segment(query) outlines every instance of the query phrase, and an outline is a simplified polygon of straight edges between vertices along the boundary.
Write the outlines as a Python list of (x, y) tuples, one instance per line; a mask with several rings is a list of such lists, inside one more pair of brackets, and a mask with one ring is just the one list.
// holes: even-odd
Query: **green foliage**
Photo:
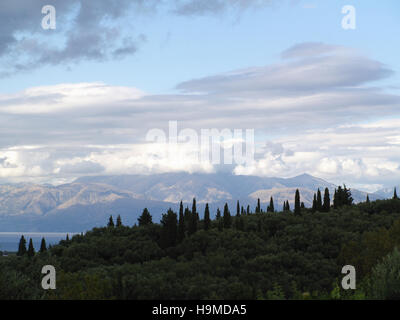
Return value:
[(144, 226), (152, 224), (152, 217), (149, 212), (147, 208), (145, 208), (142, 214), (138, 219), (139, 226)]
[(232, 221), (231, 219), (231, 215), (229, 210), (228, 205), (229, 204), (225, 203), (223, 217), (223, 227), (226, 228), (230, 228), (231, 226)]
[[(162, 227), (160, 241), (160, 245), (164, 248), (166, 248), (171, 247), (175, 245), (177, 240), (177, 214), (172, 211), (172, 209), (169, 209), (167, 213), (163, 215), (161, 221)], [(194, 220), (194, 218), (191, 219)]]
[(372, 272), (370, 279), (370, 298), (374, 299), (385, 300), (389, 299), (392, 300), (400, 300), (400, 253), (398, 249), (394, 247), (394, 250), (390, 253), (380, 262), (375, 266)]
[(116, 227), (121, 227), (122, 225), (122, 220), (120, 215), (118, 215), (116, 223)]
[(298, 189), (296, 189), (295, 198), (295, 205), (294, 214), (296, 215), (300, 215), (301, 213), (300, 195), (300, 193)]
[(329, 189), (327, 188), (325, 188), (324, 197), (322, 208), (322, 211), (325, 212), (329, 212), (330, 210), (330, 196)]
[(109, 228), (113, 228), (114, 227), (114, 223), (112, 215), (110, 215), (109, 220), (107, 225)]
[(209, 208), (208, 203), (207, 203), (205, 208), (204, 219), (204, 229), (207, 230), (209, 229), (211, 224)]
[(33, 257), (35, 254), (35, 252), (33, 244), (32, 239), (30, 239), (27, 253), (28, 257)]
[(40, 247), (40, 251), (38, 252), (42, 253), (44, 253), (48, 250), (47, 249), (45, 238), (42, 238)]
[[(95, 228), (82, 235), (75, 235), (68, 241), (64, 240), (47, 250), (29, 258), (26, 254), (20, 256), (0, 257), (0, 298), (22, 299), (331, 299), (396, 298), (400, 284), (393, 280), (398, 276), (399, 263), (398, 252), (392, 250), (400, 245), (400, 200), (386, 200), (341, 207), (324, 212), (301, 209), (301, 214), (294, 214), (286, 209), (289, 202), (285, 201), (285, 211), (277, 213), (265, 212), (243, 214), (232, 217), (226, 204), (223, 216), (218, 209), (216, 221), (206, 222), (210, 213), (207, 205), (203, 221), (198, 223), (196, 232), (188, 233), (189, 219), (197, 216), (181, 204), (178, 215), (170, 209), (163, 216), (160, 224), (152, 223), (145, 209), (139, 220), (139, 226), (130, 227), (121, 225), (117, 228)], [(57, 290), (48, 292), (40, 289), (41, 267), (47, 263), (57, 267)], [(341, 267), (346, 264), (355, 265), (357, 272), (357, 291), (340, 289)]]
[(27, 251), (26, 246), (26, 241), (23, 235), (22, 235), (19, 242), (18, 250), (17, 255), (20, 256), (21, 256), (25, 255)]

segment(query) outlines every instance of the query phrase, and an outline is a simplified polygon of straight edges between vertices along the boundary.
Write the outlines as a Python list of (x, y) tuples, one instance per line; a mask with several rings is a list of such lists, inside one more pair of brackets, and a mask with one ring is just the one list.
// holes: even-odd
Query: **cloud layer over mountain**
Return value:
[(182, 143), (172, 157), (166, 157), (166, 146), (145, 142), (146, 132), (158, 127), (168, 133), (168, 120), (178, 121), (178, 129), (189, 128), (198, 131), (209, 128), (255, 129), (257, 147), (256, 162), (250, 166), (237, 166), (232, 168), (236, 173), (286, 177), (307, 172), (338, 183), (350, 181), (360, 187), (370, 188), (393, 184), (400, 179), (399, 159), (400, 149), (400, 96), (374, 84), (378, 80), (384, 79), (393, 73), (389, 67), (349, 48), (321, 43), (302, 43), (283, 51), (281, 61), (267, 66), (258, 66), (188, 81), (177, 84), (177, 94), (161, 95), (148, 94), (138, 88), (108, 85), (104, 83), (80, 83), (28, 88), (17, 93), (0, 95), (0, 177), (6, 180), (28, 180), (54, 182), (69, 181), (79, 175), (169, 172), (167, 171), (212, 172), (218, 168), (208, 163), (195, 163), (197, 146)]

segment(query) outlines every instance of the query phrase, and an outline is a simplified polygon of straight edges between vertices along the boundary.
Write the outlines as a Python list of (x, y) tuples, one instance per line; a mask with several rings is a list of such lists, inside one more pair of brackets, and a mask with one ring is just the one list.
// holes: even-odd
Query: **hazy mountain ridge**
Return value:
[[(225, 173), (212, 174), (166, 173), (152, 175), (96, 176), (79, 178), (75, 182), (58, 186), (25, 184), (11, 185), (0, 185), (0, 231), (83, 231), (92, 227), (104, 224), (109, 214), (121, 214), (125, 223), (134, 224), (144, 207), (148, 207), (153, 215), (155, 221), (159, 220), (162, 213), (171, 207), (176, 211), (181, 200), (190, 207), (193, 197), (197, 200), (199, 211), (203, 210), (206, 202), (210, 204), (211, 215), (215, 214), (216, 208), (221, 208), (226, 201), (234, 213), (237, 199), (243, 207), (249, 205), (253, 210), (259, 197), (264, 210), (267, 207), (270, 197), (274, 197), (275, 209), (280, 210), (284, 201), (288, 200), (293, 206), (295, 189), (299, 188), (302, 200), (307, 207), (311, 206), (314, 192), (319, 188), (323, 192), (326, 186), (330, 189), (332, 201), (335, 185), (321, 179), (305, 174), (291, 178), (268, 178), (253, 176), (237, 176)], [(355, 202), (365, 201), (367, 194), (355, 189), (351, 189)], [(380, 194), (370, 194), (370, 199), (385, 198)]]

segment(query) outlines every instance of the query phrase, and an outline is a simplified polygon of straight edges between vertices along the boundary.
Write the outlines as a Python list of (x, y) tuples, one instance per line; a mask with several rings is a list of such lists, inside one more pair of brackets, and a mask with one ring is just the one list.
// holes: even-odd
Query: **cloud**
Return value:
[(305, 43), (293, 47), (285, 51), (282, 55), (288, 62), (262, 67), (255, 67), (199, 79), (192, 80), (178, 84), (177, 89), (187, 93), (195, 92), (214, 93), (220, 94), (226, 92), (252, 95), (257, 94), (280, 94), (282, 91), (295, 93), (304, 92), (312, 93), (327, 90), (331, 91), (346, 88), (360, 86), (369, 82), (384, 79), (393, 74), (391, 70), (379, 62), (357, 54), (349, 49), (320, 43)]
[(242, 11), (251, 8), (255, 8), (273, 4), (277, 2), (274, 0), (216, 0), (211, 1), (207, 0), (185, 0), (181, 1), (175, 1), (175, 7), (174, 11), (180, 15), (196, 15), (217, 14), (225, 12), (231, 10)]
[[(60, 65), (67, 66), (85, 61), (95, 61), (100, 62), (119, 59), (135, 54), (146, 40), (146, 35), (137, 31), (140, 25), (136, 25), (139, 17), (148, 17), (158, 13), (187, 16), (222, 13), (232, 9), (241, 12), (247, 9), (268, 5), (276, 1), (268, 0), (231, 0), (227, 1), (189, 0), (185, 1), (177, 0), (165, 2), (157, 0), (103, 0), (99, 1), (79, 0), (29, 0), (2, 0), (0, 4), (0, 29), (2, 33), (0, 37), (0, 78), (9, 77), (20, 72), (27, 72), (49, 65)], [(44, 6), (50, 4), (56, 8), (56, 30), (43, 30), (40, 25), (44, 15), (40, 12)]]
[(105, 0), (99, 1), (71, 0), (67, 1), (61, 0), (52, 0), (51, 4), (56, 8), (57, 29), (44, 31), (41, 27), (41, 21), (44, 16), (41, 12), (42, 7), (50, 3), (45, 0), (33, 0), (29, 1), (15, 0), (2, 0), (0, 6), (0, 27), (2, 31), (0, 38), (0, 76), (6, 77), (22, 71), (29, 71), (47, 65), (53, 65), (77, 63), (85, 60), (100, 61), (121, 58), (135, 53), (146, 38), (143, 34), (133, 35), (131, 24), (126, 21), (128, 13), (141, 12), (154, 7), (156, 1)]
[(207, 172), (221, 169), (208, 163), (195, 161), (196, 147), (185, 145), (175, 151), (172, 158), (166, 156), (165, 146), (147, 142), (145, 138), (148, 131), (155, 128), (163, 130), (168, 135), (168, 121), (178, 121), (178, 131), (189, 128), (199, 133), (201, 129), (254, 129), (258, 148), (255, 163), (250, 166), (234, 166), (235, 173), (275, 176), (292, 176), (306, 172), (338, 183), (351, 182), (361, 185), (376, 184), (390, 184), (400, 178), (399, 159), (400, 149), (398, 128), (400, 123), (400, 97), (378, 86), (378, 80), (390, 76), (391, 70), (379, 62), (363, 56), (351, 49), (318, 43), (295, 45), (282, 53), (282, 61), (276, 64), (232, 71), (228, 73), (185, 82), (177, 85), (181, 92), (164, 95), (148, 94), (135, 87), (113, 86), (102, 83), (82, 83), (35, 87), (11, 94), (0, 94), (0, 176), (4, 179), (32, 179), (36, 181), (63, 181), (87, 174), (145, 173), (174, 171)]

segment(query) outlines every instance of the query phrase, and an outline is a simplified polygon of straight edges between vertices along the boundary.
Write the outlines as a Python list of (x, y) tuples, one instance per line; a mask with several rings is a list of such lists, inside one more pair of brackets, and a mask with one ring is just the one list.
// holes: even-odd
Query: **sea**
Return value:
[(42, 238), (46, 238), (45, 239), (47, 246), (52, 245), (58, 244), (60, 240), (66, 239), (68, 233), (70, 239), (76, 233), (70, 232), (61, 233), (39, 232), (0, 232), (0, 251), (7, 252), (17, 252), (20, 239), (22, 234), (26, 240), (28, 247), (29, 239), (32, 239), (33, 245), (36, 251), (40, 250), (40, 246)]

